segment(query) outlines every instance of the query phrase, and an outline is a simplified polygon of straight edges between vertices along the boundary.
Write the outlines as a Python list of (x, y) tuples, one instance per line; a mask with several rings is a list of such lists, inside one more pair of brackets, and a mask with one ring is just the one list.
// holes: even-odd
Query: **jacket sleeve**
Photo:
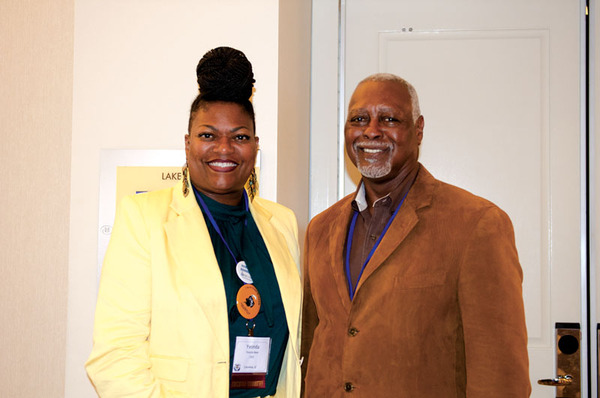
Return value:
[(86, 370), (100, 397), (104, 398), (123, 397), (167, 397), (152, 372), (148, 351), (148, 339), (150, 331), (151, 311), (151, 269), (149, 243), (149, 234), (144, 224), (144, 220), (138, 204), (132, 197), (127, 197), (121, 203), (118, 209), (109, 245), (104, 259), (95, 316), (93, 349), (86, 365)]
[(515, 245), (513, 227), (507, 215), (497, 207), (490, 207), (485, 210), (473, 231), (462, 259), (459, 280), (458, 292), (464, 337), (467, 378), (466, 396), (470, 398), (518, 397), (528, 397), (531, 391), (528, 367), (527, 336), (522, 295), (522, 273)]
[(304, 266), (303, 271), (303, 296), (301, 344), (301, 357), (303, 358), (302, 373), (302, 395), (304, 395), (304, 380), (308, 366), (309, 354), (314, 334), (314, 331), (319, 322), (318, 314), (313, 300), (310, 282), (309, 262), (310, 254), (310, 234), (309, 230), (311, 225), (310, 222), (307, 228), (304, 246), (303, 261)]

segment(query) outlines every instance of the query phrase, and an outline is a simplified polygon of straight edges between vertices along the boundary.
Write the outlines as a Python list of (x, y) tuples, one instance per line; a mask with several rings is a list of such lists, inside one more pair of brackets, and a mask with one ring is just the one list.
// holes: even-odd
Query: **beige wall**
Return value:
[(0, 397), (62, 397), (64, 389), (66, 329), (70, 180), (71, 114), (73, 70), (73, 0), (1, 0), (0, 6), (0, 82), (2, 95), (0, 99), (0, 126), (2, 139), (0, 145), (0, 226)]
[[(143, 0), (76, 0), (1, 0), (0, 5), (0, 79), (3, 89), (0, 110), (3, 141), (0, 146), (2, 203), (0, 315), (3, 327), (0, 331), (0, 397), (95, 397), (82, 365), (90, 351), (96, 288), (99, 170), (100, 152), (104, 149), (182, 149), (189, 105), (196, 94), (194, 67), (202, 54), (213, 46), (228, 45), (242, 49), (253, 63), (257, 82), (254, 98), (262, 152), (261, 195), (274, 200), (280, 196), (300, 214), (301, 229), (307, 221), (304, 208), (308, 198), (308, 172), (298, 173), (307, 163), (309, 62), (310, 2), (299, 0), (272, 0), (172, 1), (150, 2)], [(295, 188), (301, 196), (291, 196), (277, 185), (292, 179), (300, 180)], [(281, 116), (294, 117), (292, 128), (282, 128)], [(286, 67), (286, 89), (281, 91), (279, 73)], [(294, 156), (281, 163), (281, 153)], [(282, 137), (295, 146), (282, 145)]]

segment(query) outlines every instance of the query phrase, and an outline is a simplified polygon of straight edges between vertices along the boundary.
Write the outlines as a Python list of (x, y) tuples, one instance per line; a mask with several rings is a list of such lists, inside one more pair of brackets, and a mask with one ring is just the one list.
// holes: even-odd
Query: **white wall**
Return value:
[(278, 0), (186, 0), (164, 1), (132, 0), (77, 0), (75, 4), (74, 88), (72, 153), (68, 323), (66, 377), (66, 398), (95, 397), (82, 365), (90, 352), (96, 289), (96, 264), (98, 221), (99, 155), (101, 150), (110, 148), (145, 149), (181, 149), (186, 130), (189, 107), (197, 92), (195, 68), (200, 57), (210, 48), (225, 45), (243, 50), (253, 64), (257, 82), (254, 100), (257, 117), (257, 133), (261, 139), (261, 196), (275, 200), (277, 175), (278, 33)]
[[(254, 99), (262, 152), (261, 195), (274, 200), (277, 196), (304, 217), (298, 220), (301, 228), (306, 225), (307, 174), (308, 114), (310, 2), (299, 0), (0, 0), (0, 78), (3, 95), (0, 99), (0, 123), (2, 138), (0, 149), (0, 217), (2, 221), (0, 231), (0, 352), (0, 397), (92, 398), (96, 396), (82, 366), (91, 348), (96, 286), (99, 171), (100, 150), (115, 148), (146, 149), (182, 149), (189, 106), (196, 93), (195, 66), (200, 57), (209, 49), (224, 44), (242, 49), (254, 64), (257, 85)], [(284, 167), (278, 170), (278, 150)]]
[(278, 128), (278, 146), (277, 150), (279, 159), (277, 166), (278, 177), (277, 182), (278, 202), (294, 210), (298, 221), (300, 245), (303, 244), (304, 232), (309, 220), (309, 209), (310, 115), (311, 17), (312, 2), (305, 0), (281, 0), (279, 14), (280, 27), (279, 32)]

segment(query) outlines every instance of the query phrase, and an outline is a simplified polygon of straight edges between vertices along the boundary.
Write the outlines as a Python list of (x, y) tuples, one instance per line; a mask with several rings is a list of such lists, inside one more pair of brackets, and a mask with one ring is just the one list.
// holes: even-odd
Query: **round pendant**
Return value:
[(242, 260), (237, 263), (236, 267), (236, 271), (237, 275), (241, 281), (242, 281), (246, 284), (252, 284), (253, 280), (251, 276), (246, 263)]
[(245, 284), (238, 290), (236, 298), (236, 304), (239, 312), (244, 318), (249, 319), (254, 319), (258, 314), (260, 309), (261, 303), (261, 299), (257, 289), (254, 285), (250, 284)]

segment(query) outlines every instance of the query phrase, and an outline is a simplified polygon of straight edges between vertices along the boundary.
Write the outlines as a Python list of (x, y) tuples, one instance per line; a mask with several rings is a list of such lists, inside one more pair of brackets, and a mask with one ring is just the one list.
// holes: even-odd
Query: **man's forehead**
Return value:
[(410, 95), (407, 86), (401, 82), (397, 81), (389, 80), (385, 80), (381, 81), (366, 81), (359, 83), (355, 89), (354, 94), (365, 92), (369, 92), (394, 93), (398, 95)]
[(356, 88), (349, 102), (349, 109), (356, 107), (370, 106), (385, 107), (395, 107), (400, 106), (402, 107), (411, 106), (411, 101), (410, 94), (407, 87), (402, 83), (395, 81), (367, 81), (359, 84)]

